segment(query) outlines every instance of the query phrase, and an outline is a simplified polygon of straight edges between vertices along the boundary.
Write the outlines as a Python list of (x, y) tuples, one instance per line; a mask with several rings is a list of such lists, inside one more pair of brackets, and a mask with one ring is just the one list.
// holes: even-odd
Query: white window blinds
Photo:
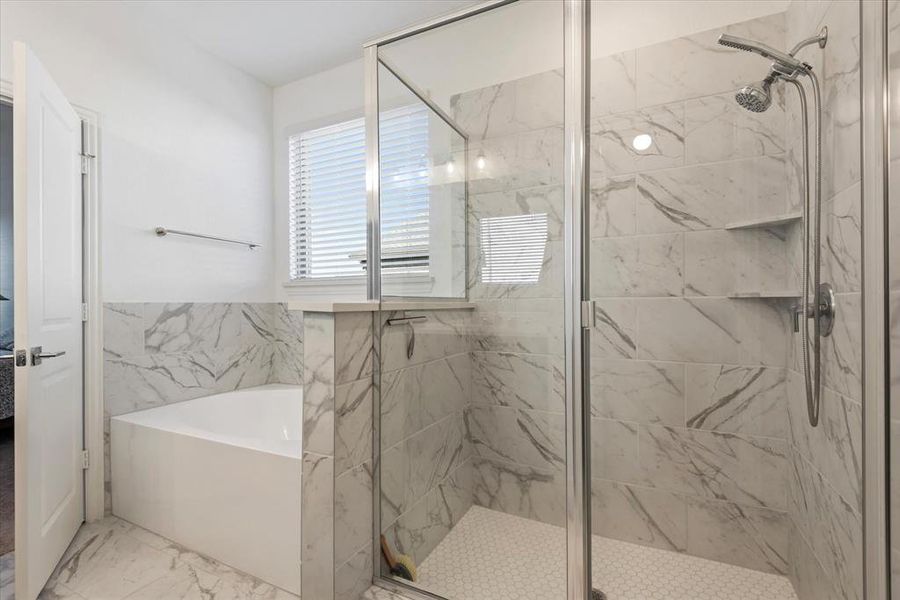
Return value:
[[(321, 279), (364, 275), (366, 259), (365, 129), (363, 118), (305, 132), (289, 138), (291, 279)], [(429, 117), (426, 106), (414, 105), (382, 113), (380, 128), (381, 140), (382, 265), (386, 272), (427, 273), (429, 264)]]
[(548, 224), (546, 213), (533, 213), (531, 214), (484, 218), (480, 220), (480, 244), (482, 257), (481, 278), (482, 283), (517, 284), (531, 284), (539, 282), (546, 248)]

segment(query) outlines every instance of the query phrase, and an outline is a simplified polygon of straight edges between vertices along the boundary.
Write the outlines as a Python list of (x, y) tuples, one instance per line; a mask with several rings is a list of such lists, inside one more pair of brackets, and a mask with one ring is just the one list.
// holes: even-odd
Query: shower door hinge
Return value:
[(89, 165), (88, 160), (96, 157), (95, 155), (84, 153), (80, 153), (81, 169), (81, 173), (86, 175), (89, 171)]
[(581, 327), (588, 330), (594, 326), (594, 315), (595, 313), (593, 300), (583, 300), (581, 303)]
[(89, 451), (87, 450), (83, 450), (82, 453), (82, 469), (88, 469), (90, 465), (89, 455)]
[(81, 318), (82, 322), (87, 322), (88, 320), (88, 307), (86, 303), (82, 303), (81, 306)]

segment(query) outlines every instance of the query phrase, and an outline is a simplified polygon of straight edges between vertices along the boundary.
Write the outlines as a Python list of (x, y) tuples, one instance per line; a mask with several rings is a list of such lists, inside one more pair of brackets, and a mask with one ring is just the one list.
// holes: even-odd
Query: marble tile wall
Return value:
[[(419, 565), (472, 505), (472, 455), (464, 417), (471, 395), (473, 362), (470, 353), (471, 310), (409, 312), (427, 317), (426, 321), (397, 326), (386, 326), (386, 320), (408, 314), (395, 312), (381, 314), (381, 444), (382, 448), (381, 515), (382, 531), (394, 551), (409, 555)], [(407, 355), (414, 334), (412, 357)]]
[[(565, 523), (563, 328), (563, 129), (563, 75), (561, 69), (459, 95), (451, 100), (454, 117), (470, 134), (469, 201), (469, 297), (477, 306), (472, 323), (472, 376), (471, 403), (465, 415), (466, 434), (473, 454), (472, 487), (475, 504), (558, 525)], [(528, 281), (525, 273), (516, 281), (494, 282), (481, 271), (486, 261), (478, 224), (484, 219), (508, 217), (525, 214), (545, 214), (547, 226), (543, 260), (537, 281)], [(486, 159), (483, 169), (474, 162), (479, 155)]]
[[(860, 71), (859, 67), (860, 31), (858, 2), (794, 0), (786, 14), (788, 41), (792, 43), (828, 26), (829, 38), (825, 50), (813, 46), (802, 51), (803, 59), (813, 65), (822, 82), (823, 110), (823, 280), (832, 283), (837, 295), (838, 316), (833, 334), (823, 340), (823, 387), (819, 427), (809, 426), (801, 362), (802, 350), (798, 336), (792, 336), (788, 375), (789, 471), (789, 510), (794, 526), (791, 539), (792, 577), (801, 600), (825, 598), (862, 599), (862, 467), (861, 298)], [(786, 96), (788, 109), (789, 205), (801, 206), (799, 179), (802, 174), (799, 108), (795, 94)], [(802, 255), (798, 226), (792, 252), (795, 264)]]
[(111, 511), (109, 460), (109, 417), (217, 393), (269, 383), (301, 384), (303, 340), (301, 313), (288, 311), (285, 305), (276, 303), (105, 303), (104, 309), (104, 404), (106, 447), (106, 511)]
[(356, 600), (371, 583), (372, 565), (372, 498), (373, 488), (372, 427), (373, 313), (331, 313), (305, 312), (303, 322), (303, 380), (304, 396), (303, 427), (303, 468), (301, 496), (301, 583), (303, 596), (328, 600)]
[[(788, 229), (724, 230), (728, 223), (785, 213), (789, 207), (785, 106), (781, 95), (766, 114), (747, 113), (733, 102), (734, 89), (764, 76), (766, 63), (751, 55), (723, 50), (714, 40), (724, 30), (782, 48), (786, 43), (785, 14), (778, 14), (594, 60), (591, 105), (591, 293), (596, 302), (596, 324), (592, 332), (592, 404), (594, 533), (778, 573), (789, 572), (788, 468), (790, 455), (787, 396), (790, 326), (785, 302), (729, 299), (736, 292), (785, 290), (794, 282)], [(465, 417), (474, 459), (473, 492), (477, 504), (560, 525), (565, 519), (562, 317), (562, 75), (555, 71), (459, 95), (453, 101), (454, 117), (471, 134), (472, 156), (484, 155), (485, 168), (470, 165), (470, 297), (477, 305), (473, 330), (472, 403)], [(548, 228), (541, 279), (535, 284), (500, 284), (483, 281), (478, 221), (487, 217), (546, 212)], [(649, 149), (636, 151), (631, 141), (642, 133), (653, 137)]]

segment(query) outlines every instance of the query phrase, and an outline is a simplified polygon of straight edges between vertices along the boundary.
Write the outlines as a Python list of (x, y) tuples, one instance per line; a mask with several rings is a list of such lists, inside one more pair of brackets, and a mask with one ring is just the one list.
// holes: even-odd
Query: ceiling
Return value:
[(288, 0), (143, 0), (139, 2), (128, 2), (127, 6), (140, 9), (158, 24), (184, 35), (196, 46), (272, 86), (277, 86), (339, 65), (361, 57), (361, 47), (364, 42), (403, 27), (478, 2), (474, 0)]

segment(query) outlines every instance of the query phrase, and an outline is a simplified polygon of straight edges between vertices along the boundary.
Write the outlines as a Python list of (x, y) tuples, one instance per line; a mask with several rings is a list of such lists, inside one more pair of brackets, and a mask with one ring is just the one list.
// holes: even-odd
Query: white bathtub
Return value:
[(298, 386), (267, 385), (195, 399), (111, 418), (111, 474), (113, 514), (298, 595), (300, 591), (300, 500), (302, 388)]

